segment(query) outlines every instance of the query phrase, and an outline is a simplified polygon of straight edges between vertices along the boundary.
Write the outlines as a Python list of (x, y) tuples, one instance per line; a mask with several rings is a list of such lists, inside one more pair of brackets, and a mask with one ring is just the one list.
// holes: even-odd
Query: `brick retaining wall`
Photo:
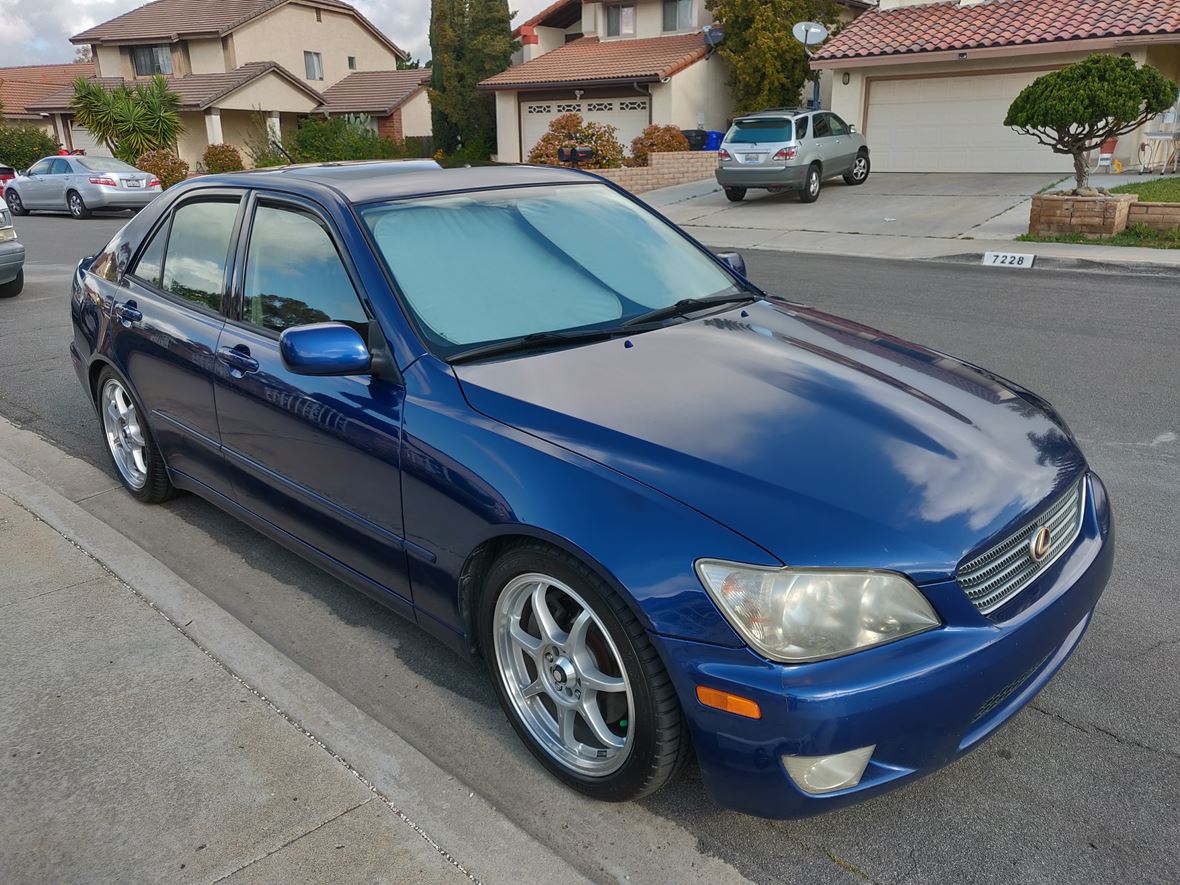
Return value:
[(1143, 224), (1158, 230), (1167, 230), (1180, 228), (1180, 203), (1138, 202), (1130, 204), (1127, 222), (1127, 227), (1138, 224)]
[(1108, 238), (1126, 229), (1130, 205), (1138, 199), (1133, 195), (1116, 195), (1088, 197), (1046, 194), (1033, 196), (1030, 217), (1029, 233), (1038, 236), (1050, 236), (1079, 233), (1094, 239)]
[(637, 194), (655, 189), (711, 178), (717, 166), (717, 151), (712, 151), (654, 153), (649, 155), (648, 167), (626, 167), (615, 169), (591, 170), (598, 174), (609, 179), (627, 190)]

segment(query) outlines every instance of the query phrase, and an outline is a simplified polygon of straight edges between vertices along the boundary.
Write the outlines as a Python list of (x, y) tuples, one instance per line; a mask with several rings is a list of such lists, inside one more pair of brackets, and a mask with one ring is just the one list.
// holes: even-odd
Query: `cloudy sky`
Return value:
[[(68, 37), (140, 5), (144, 0), (0, 0), (0, 66), (72, 61), (74, 48), (68, 42)], [(429, 57), (427, 33), (429, 21), (430, 0), (351, 0), (357, 8), (387, 34), (393, 41), (416, 57)], [(516, 23), (522, 22), (548, 4), (552, 0), (509, 0), (509, 8), (517, 10)], [(193, 2), (216, 2), (216, 0), (193, 0)]]

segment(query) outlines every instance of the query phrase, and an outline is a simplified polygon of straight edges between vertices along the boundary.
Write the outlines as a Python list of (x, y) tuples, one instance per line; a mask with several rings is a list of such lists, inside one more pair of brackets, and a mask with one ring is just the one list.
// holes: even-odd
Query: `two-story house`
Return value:
[[(256, 112), (263, 111), (272, 134), (278, 136), (294, 128), (300, 116), (314, 113), (378, 112), (377, 129), (401, 135), (429, 135), (428, 105), (423, 132), (419, 105), (428, 102), (418, 72), (396, 71), (397, 64), (409, 56), (352, 6), (340, 0), (157, 0), (73, 36), (70, 42), (91, 47), (100, 81), (109, 86), (163, 75), (180, 98), (183, 133), (177, 146), (179, 155), (194, 168), (208, 144), (227, 143), (242, 148)], [(90, 134), (73, 123), (70, 113), (71, 87), (39, 100), (31, 109), (51, 117), (58, 139), (67, 147), (102, 153)], [(371, 109), (359, 107), (356, 97), (377, 92), (383, 97)], [(400, 123), (410, 102), (414, 132)], [(331, 98), (333, 93), (348, 100), (340, 108)], [(359, 89), (347, 86), (353, 78), (364, 83)], [(386, 125), (385, 117), (397, 118), (398, 126)]]
[[(702, 30), (714, 21), (703, 0), (558, 0), (516, 29), (522, 46), (509, 69), (482, 82), (478, 88), (496, 93), (498, 160), (506, 162), (525, 160), (554, 117), (574, 110), (586, 119), (617, 126), (617, 136), (625, 146), (650, 123), (671, 124), (683, 129), (725, 130), (734, 111), (729, 66), (709, 49)], [(848, 21), (872, 4), (863, 0), (841, 0), (841, 18)], [(830, 95), (830, 84), (824, 84), (823, 101)]]

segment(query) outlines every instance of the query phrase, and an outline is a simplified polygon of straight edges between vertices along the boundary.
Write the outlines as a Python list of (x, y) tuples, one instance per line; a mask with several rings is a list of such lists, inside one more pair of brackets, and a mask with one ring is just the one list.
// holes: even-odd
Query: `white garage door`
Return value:
[(1021, 90), (1040, 74), (1032, 73), (1003, 74), (875, 81), (870, 86), (866, 132), (875, 171), (904, 172), (1071, 172), (1072, 160), (1054, 153), (1029, 136), (1022, 135), (1002, 125), (1009, 106)]
[(521, 106), (522, 122), (522, 157), (527, 160), (527, 155), (545, 133), (551, 120), (563, 113), (574, 112), (581, 114), (584, 120), (611, 125), (617, 128), (616, 136), (629, 154), (630, 143), (650, 123), (649, 98), (614, 98), (574, 101), (545, 101), (523, 102)]

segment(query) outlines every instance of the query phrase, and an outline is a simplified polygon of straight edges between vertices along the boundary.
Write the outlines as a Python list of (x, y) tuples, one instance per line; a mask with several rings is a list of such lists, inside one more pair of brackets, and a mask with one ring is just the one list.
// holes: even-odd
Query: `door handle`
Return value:
[(219, 357), (232, 368), (242, 373), (256, 372), (259, 368), (259, 362), (250, 356), (248, 348), (243, 345), (238, 345), (234, 347), (223, 347), (219, 349)]
[(143, 315), (134, 301), (130, 301), (123, 303), (115, 303), (113, 311), (114, 315), (126, 325), (130, 325), (134, 323), (142, 321)]

